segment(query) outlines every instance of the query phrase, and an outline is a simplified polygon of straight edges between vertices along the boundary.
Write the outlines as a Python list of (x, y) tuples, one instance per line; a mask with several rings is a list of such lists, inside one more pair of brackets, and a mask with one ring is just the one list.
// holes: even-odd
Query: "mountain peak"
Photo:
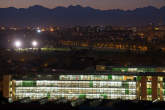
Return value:
[[(5, 25), (12, 25), (10, 24), (17, 25), (25, 25), (23, 26), (30, 25), (40, 24), (43, 25), (53, 25), (51, 24), (60, 25), (93, 25), (97, 24), (104, 25), (110, 24), (108, 25), (115, 25), (119, 26), (119, 25), (123, 26), (125, 25), (129, 26), (144, 25), (151, 23), (151, 22), (157, 24), (160, 18), (160, 14), (164, 19), (165, 15), (164, 11), (165, 7), (163, 7), (159, 9), (151, 6), (142, 8), (137, 8), (136, 10), (126, 11), (120, 9), (106, 10), (102, 10), (96, 9), (89, 7), (84, 7), (80, 5), (71, 6), (67, 7), (57, 7), (53, 9), (45, 8), (44, 6), (36, 5), (35, 5), (28, 8), (20, 9), (19, 8), (19, 12), (16, 8), (13, 7), (7, 8), (0, 8), (0, 16), (1, 14), (0, 20), (0, 24)], [(9, 18), (11, 19), (9, 21), (8, 17)]]
[(67, 8), (84, 8), (80, 5), (77, 5), (73, 6), (75, 5), (71, 5)]
[(15, 10), (18, 8), (12, 7), (8, 7), (8, 9)]
[(28, 7), (31, 9), (39, 9), (46, 8), (46, 7), (39, 5), (35, 5)]

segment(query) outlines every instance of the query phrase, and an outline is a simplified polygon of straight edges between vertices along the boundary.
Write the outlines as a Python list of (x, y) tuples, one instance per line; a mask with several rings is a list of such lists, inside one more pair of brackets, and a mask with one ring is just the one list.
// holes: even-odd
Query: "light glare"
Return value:
[(41, 30), (39, 29), (36, 31), (39, 33), (41, 33)]
[(21, 42), (20, 41), (16, 41), (15, 44), (15, 45), (17, 48), (21, 47)]
[(32, 46), (36, 47), (38, 43), (35, 41), (33, 41), (32, 44)]

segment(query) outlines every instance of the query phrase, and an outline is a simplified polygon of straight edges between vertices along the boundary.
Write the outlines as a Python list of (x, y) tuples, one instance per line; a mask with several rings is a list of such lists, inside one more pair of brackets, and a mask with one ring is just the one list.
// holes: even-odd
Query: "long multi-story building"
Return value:
[(7, 98), (11, 101), (16, 101), (25, 98), (29, 98), (32, 100), (36, 100), (46, 98), (49, 100), (56, 100), (62, 98), (69, 100), (86, 99), (111, 99), (134, 100), (148, 100), (152, 101), (157, 100), (165, 101), (165, 74), (162, 67), (158, 69), (163, 71), (157, 72), (153, 71), (153, 69), (149, 68), (144, 68), (145, 72), (140, 71), (135, 71), (135, 70), (142, 70), (142, 68), (128, 68), (125, 70), (134, 70), (134, 71), (118, 71), (124, 68), (120, 68), (116, 69), (114, 67), (109, 71), (86, 72), (59, 72), (48, 74), (28, 74), (22, 75), (18, 74), (12, 75), (4, 75), (3, 77), (2, 86), (3, 96)]

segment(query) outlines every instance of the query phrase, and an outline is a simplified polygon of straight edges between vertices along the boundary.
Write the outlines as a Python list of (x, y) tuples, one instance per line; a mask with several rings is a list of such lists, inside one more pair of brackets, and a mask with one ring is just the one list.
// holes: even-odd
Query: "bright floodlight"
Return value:
[(21, 41), (15, 41), (15, 45), (17, 48), (21, 47), (22, 44)]
[(33, 47), (35, 47), (39, 44), (35, 41), (33, 41), (32, 44)]
[(39, 29), (36, 31), (39, 33), (41, 33), (41, 30)]

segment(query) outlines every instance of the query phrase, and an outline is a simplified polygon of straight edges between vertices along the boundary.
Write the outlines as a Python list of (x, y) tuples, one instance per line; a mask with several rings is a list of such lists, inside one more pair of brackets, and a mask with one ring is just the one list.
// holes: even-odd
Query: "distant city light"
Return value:
[(33, 41), (32, 44), (33, 47), (36, 47), (38, 45), (37, 41)]
[(155, 30), (158, 31), (160, 29), (157, 27), (155, 27)]
[(52, 28), (50, 28), (50, 32), (54, 32), (54, 29)]
[(15, 41), (15, 46), (18, 48), (20, 48), (22, 44), (21, 41)]
[(39, 33), (41, 33), (41, 30), (39, 29), (36, 31)]
[(41, 32), (45, 32), (45, 31), (44, 27), (42, 30), (41, 28)]

